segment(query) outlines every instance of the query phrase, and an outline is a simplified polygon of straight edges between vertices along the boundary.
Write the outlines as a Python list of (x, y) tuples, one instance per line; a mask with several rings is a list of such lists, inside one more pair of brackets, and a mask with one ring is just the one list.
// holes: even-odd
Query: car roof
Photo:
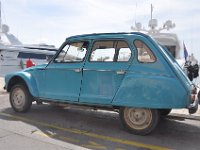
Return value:
[(143, 33), (139, 32), (121, 32), (117, 33), (97, 33), (87, 34), (77, 35), (66, 38), (66, 41), (70, 40), (81, 39), (91, 39), (102, 38), (100, 37), (105, 38), (123, 38), (129, 36), (137, 35), (146, 37), (150, 37), (149, 36)]

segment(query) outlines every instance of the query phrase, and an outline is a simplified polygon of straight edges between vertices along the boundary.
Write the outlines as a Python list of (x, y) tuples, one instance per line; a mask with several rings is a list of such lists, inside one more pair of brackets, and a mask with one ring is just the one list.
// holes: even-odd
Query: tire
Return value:
[(154, 109), (135, 108), (130, 108), (126, 107), (120, 109), (120, 115), (121, 121), (124, 127), (130, 132), (137, 135), (146, 135), (151, 133), (156, 127), (159, 121), (160, 117), (160, 113), (158, 110)]
[(162, 116), (166, 116), (170, 113), (172, 109), (161, 109), (160, 112), (161, 117)]
[(23, 84), (18, 84), (14, 85), (11, 89), (10, 94), (10, 103), (12, 107), (15, 110), (13, 111), (20, 112), (27, 112), (30, 108), (32, 104), (33, 98), (30, 93), (27, 87)]

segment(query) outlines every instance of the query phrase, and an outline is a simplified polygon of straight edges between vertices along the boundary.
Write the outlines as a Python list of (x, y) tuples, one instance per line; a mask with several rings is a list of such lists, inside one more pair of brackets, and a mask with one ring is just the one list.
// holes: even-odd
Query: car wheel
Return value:
[(160, 118), (160, 114), (158, 110), (154, 109), (150, 109), (136, 108), (131, 108), (125, 107), (120, 109), (120, 116), (123, 126), (129, 131), (134, 134), (142, 135), (146, 135), (150, 133), (154, 130), (158, 123)]
[(161, 109), (160, 112), (161, 117), (162, 116), (166, 116), (170, 113), (172, 109)]
[(27, 87), (23, 84), (16, 84), (18, 85), (14, 85), (11, 89), (10, 94), (10, 102), (13, 109), (17, 112), (27, 112), (30, 108), (31, 107), (33, 98), (30, 93)]

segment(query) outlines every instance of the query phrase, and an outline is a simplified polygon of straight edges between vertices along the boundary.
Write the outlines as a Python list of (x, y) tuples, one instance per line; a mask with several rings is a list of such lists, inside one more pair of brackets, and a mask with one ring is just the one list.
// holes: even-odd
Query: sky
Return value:
[(128, 32), (132, 31), (131, 28), (136, 22), (141, 22), (144, 28), (148, 28), (148, 22), (150, 18), (150, 5), (153, 4), (153, 18), (158, 19), (158, 26), (162, 26), (166, 20), (172, 20), (172, 22), (176, 24), (176, 27), (168, 32), (177, 34), (182, 44), (184, 42), (190, 55), (192, 52), (200, 62), (200, 13), (199, 0), (164, 0), (166, 1), (158, 0), (1, 0), (2, 6), (2, 22), (10, 26), (10, 33), (14, 34), (23, 44), (30, 44), (45, 43), (59, 47), (68, 36), (90, 33), (115, 32)]

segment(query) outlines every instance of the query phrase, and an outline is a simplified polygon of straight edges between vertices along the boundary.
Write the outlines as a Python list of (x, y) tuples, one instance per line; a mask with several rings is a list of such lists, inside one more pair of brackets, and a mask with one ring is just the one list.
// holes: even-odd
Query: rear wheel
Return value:
[(14, 85), (11, 89), (10, 94), (10, 102), (13, 109), (17, 112), (27, 112), (30, 108), (31, 107), (33, 98), (30, 93), (27, 87), (23, 84), (18, 84)]
[(120, 117), (123, 124), (125, 128), (129, 131), (134, 134), (142, 135), (146, 135), (150, 133), (154, 130), (158, 123), (159, 122), (160, 114), (158, 110), (151, 109), (135, 108), (131, 108), (125, 107), (120, 109)]

